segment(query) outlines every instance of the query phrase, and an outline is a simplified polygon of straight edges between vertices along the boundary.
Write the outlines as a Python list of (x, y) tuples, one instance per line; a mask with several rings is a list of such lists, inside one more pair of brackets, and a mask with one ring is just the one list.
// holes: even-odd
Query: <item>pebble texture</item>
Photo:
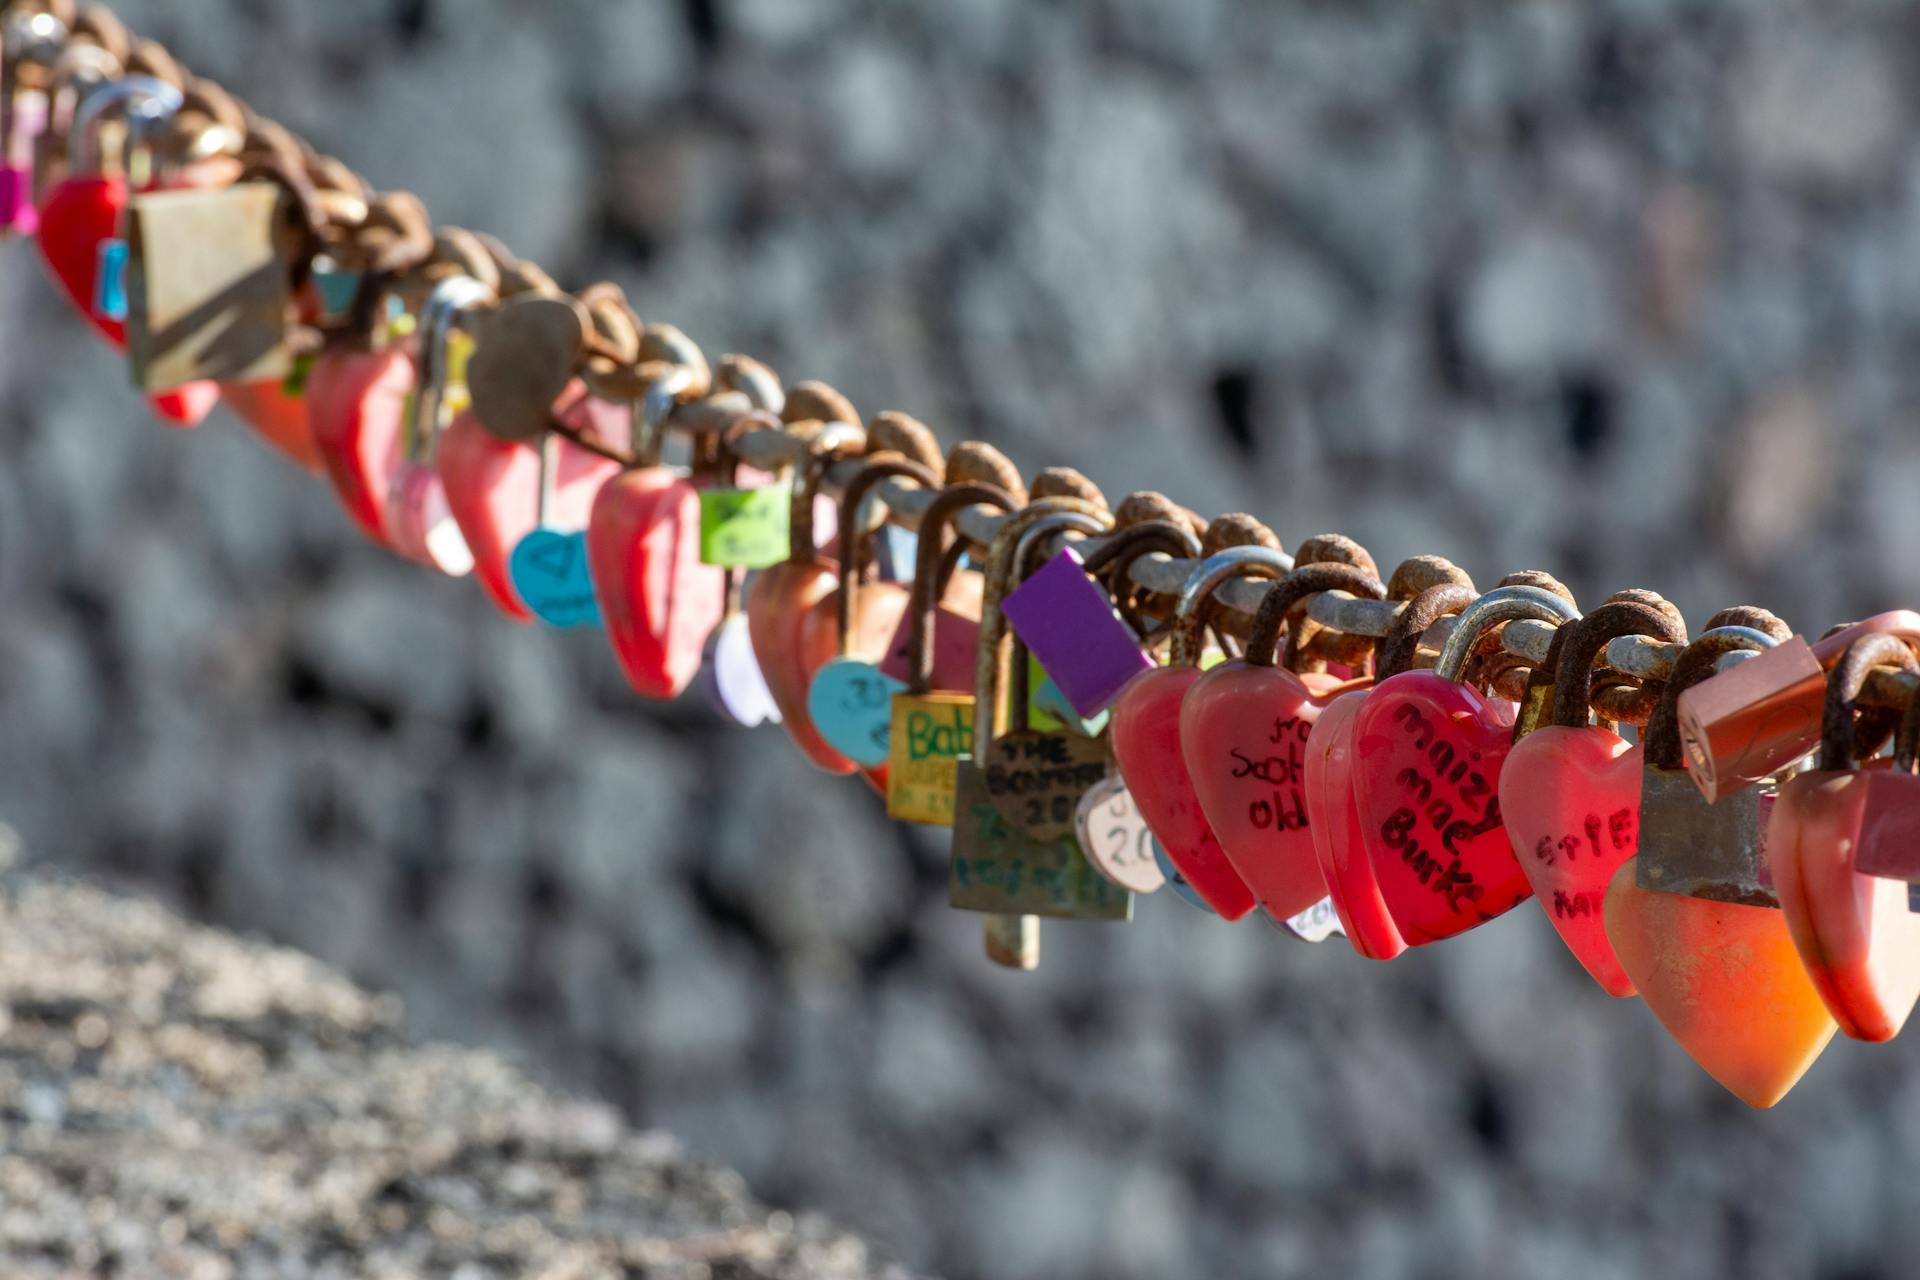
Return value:
[(800, 1218), (753, 1203), (738, 1175), (692, 1159), (666, 1134), (632, 1132), (609, 1105), (554, 1096), (487, 1053), (408, 1041), (395, 998), (372, 996), (308, 957), (193, 926), (154, 905), (54, 879), (0, 875), (0, 1251), (8, 1277), (246, 1278), (544, 1277), (548, 1280), (906, 1278), (906, 1272), (872, 1259), (864, 1243), (809, 1214)]
[[(607, 276), (713, 351), (744, 350), (960, 437), (993, 438), (1026, 468), (1069, 463), (1121, 494), (1150, 486), (1205, 510), (1261, 513), (1290, 545), (1329, 529), (1356, 536), (1384, 563), (1439, 551), (1488, 584), (1514, 569), (1552, 569), (1589, 602), (1628, 584), (1659, 588), (1693, 617), (1754, 600), (1808, 628), (1920, 598), (1920, 361), (1920, 9), (1865, 1), (1745, 6), (1670, 0), (1459, 4), (953, 0), (935, 6), (776, 1), (127, 0), (128, 19), (385, 185), (412, 184), (443, 218), (499, 232), (571, 284)], [(1383, 966), (1145, 900), (1132, 926), (1050, 928), (1041, 973), (1014, 977), (981, 960), (976, 922), (945, 910), (942, 840), (891, 826), (859, 784), (822, 783), (776, 730), (725, 730), (695, 697), (662, 709), (631, 698), (597, 638), (509, 625), (469, 586), (406, 568), (356, 539), (325, 492), (223, 421), (184, 437), (148, 421), (111, 360), (56, 303), (30, 250), (0, 254), (0, 808), (39, 856), (159, 887), (201, 917), (260, 931), (400, 993), (431, 1032), (508, 1049), (739, 1169), (774, 1204), (822, 1208), (930, 1270), (1008, 1280), (1192, 1275), (1846, 1277), (1904, 1276), (1920, 1193), (1920, 1071), (1911, 1048), (1836, 1044), (1776, 1113), (1751, 1116), (1700, 1075), (1639, 1007), (1600, 996), (1531, 905), (1469, 937)]]

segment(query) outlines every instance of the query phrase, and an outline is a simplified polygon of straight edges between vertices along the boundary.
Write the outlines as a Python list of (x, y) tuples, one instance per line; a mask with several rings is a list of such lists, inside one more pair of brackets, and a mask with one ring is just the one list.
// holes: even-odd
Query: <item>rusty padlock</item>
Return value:
[[(1643, 889), (1737, 904), (1772, 907), (1778, 905), (1765, 859), (1766, 821), (1775, 797), (1775, 785), (1744, 786), (1708, 801), (1684, 764), (1679, 709), (1689, 691), (1763, 661), (1779, 642), (1762, 631), (1740, 625), (1707, 629), (1682, 651), (1645, 731), (1638, 855), (1634, 860), (1638, 885)], [(1715, 675), (1721, 657), (1739, 651), (1755, 651), (1762, 655)]]
[(1810, 646), (1801, 636), (1792, 636), (1758, 658), (1706, 679), (1681, 695), (1677, 713), (1686, 771), (1708, 801), (1731, 797), (1810, 752), (1819, 741), (1825, 696), (1825, 674), (1856, 638), (1876, 632), (1920, 632), (1920, 614), (1897, 609), (1839, 629)]
[(1062, 729), (1036, 730), (1028, 725), (1026, 692), (1018, 687), (1025, 668), (1017, 641), (1009, 661), (1006, 627), (999, 606), (1019, 570), (1019, 552), (1041, 538), (1068, 528), (1100, 533), (1106, 522), (1089, 512), (1066, 510), (1009, 520), (990, 552), (982, 620), (975, 703), (977, 722), (974, 752), (957, 762), (955, 830), (949, 887), (951, 906), (997, 915), (1123, 920), (1131, 913), (1131, 895), (1095, 872), (1080, 851), (1074, 817), (1083, 795), (1106, 776), (1105, 745)]

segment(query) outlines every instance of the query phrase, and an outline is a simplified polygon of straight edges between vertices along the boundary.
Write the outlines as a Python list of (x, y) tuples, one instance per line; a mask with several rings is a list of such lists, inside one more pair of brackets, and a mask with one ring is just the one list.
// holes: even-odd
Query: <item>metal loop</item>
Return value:
[(1479, 636), (1489, 628), (1500, 623), (1523, 618), (1557, 624), (1573, 621), (1581, 616), (1577, 608), (1553, 592), (1535, 586), (1510, 586), (1495, 589), (1482, 595), (1458, 615), (1454, 627), (1441, 649), (1435, 668), (1436, 674), (1455, 682), (1461, 679)]

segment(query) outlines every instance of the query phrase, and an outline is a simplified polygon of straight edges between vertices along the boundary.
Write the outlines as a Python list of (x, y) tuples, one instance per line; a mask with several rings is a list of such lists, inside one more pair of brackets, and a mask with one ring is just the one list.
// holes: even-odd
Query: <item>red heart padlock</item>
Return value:
[[(126, 350), (125, 320), (101, 313), (98, 306), (103, 245), (122, 237), (132, 189), (124, 175), (102, 173), (95, 130), (117, 104), (132, 103), (142, 114), (142, 121), (163, 121), (179, 108), (179, 91), (150, 77), (135, 76), (100, 86), (88, 95), (74, 117), (67, 175), (51, 189), (41, 203), (37, 243), (53, 277), (81, 315), (115, 350)], [(216, 384), (202, 381), (148, 396), (149, 404), (166, 422), (187, 427), (196, 426), (220, 399)], [(216, 180), (214, 175), (231, 176), (224, 167), (199, 166), (164, 175), (153, 187), (204, 186)], [(129, 146), (141, 138), (142, 130), (129, 125)]]
[(1181, 707), (1200, 676), (1201, 606), (1220, 583), (1237, 576), (1281, 578), (1293, 569), (1291, 558), (1263, 546), (1234, 546), (1202, 560), (1185, 580), (1176, 610), (1171, 665), (1142, 672), (1127, 683), (1110, 708), (1110, 737), (1117, 767), (1153, 835), (1192, 888), (1223, 920), (1239, 920), (1256, 905), (1256, 896), (1228, 858), (1202, 809), (1182, 743)]
[[(1323, 711), (1308, 735), (1304, 770), (1309, 827), (1319, 867), (1350, 944), (1362, 957), (1391, 961), (1408, 947), (1385, 904), (1364, 838), (1354, 787), (1357, 765), (1352, 728), (1369, 691), (1359, 690), (1336, 697)], [(1458, 613), (1478, 596), (1466, 576), (1450, 566), (1440, 580), (1407, 598), (1380, 644), (1374, 672), (1377, 683), (1410, 669), (1423, 635), (1441, 616)], [(1396, 583), (1415, 561), (1395, 573)]]
[(1352, 727), (1358, 768), (1353, 781), (1366, 847), (1385, 902), (1403, 939), (1412, 947), (1450, 937), (1502, 915), (1532, 893), (1507, 837), (1496, 790), (1501, 766), (1509, 750), (1513, 719), (1511, 706), (1458, 682), (1481, 634), (1492, 625), (1519, 617), (1558, 623), (1579, 615), (1564, 599), (1538, 587), (1512, 585), (1488, 593), (1462, 612), (1433, 671), (1406, 671), (1383, 682), (1370, 692)]
[[(1843, 1032), (1855, 1039), (1884, 1042), (1899, 1033), (1920, 995), (1920, 916), (1909, 912), (1906, 885), (1857, 871), (1854, 859), (1873, 823), (1870, 802), (1899, 792), (1875, 785), (1877, 771), (1852, 768), (1855, 745), (1853, 701), (1876, 665), (1913, 671), (1917, 664), (1906, 638), (1881, 632), (1855, 640), (1829, 674), (1819, 769), (1792, 777), (1782, 786), (1767, 825), (1767, 851), (1781, 908), (1795, 946), (1816, 990)], [(1903, 733), (1902, 763), (1911, 766), (1912, 742)]]
[(725, 575), (721, 569), (701, 562), (699, 541), (700, 507), (698, 491), (689, 479), (669, 467), (654, 465), (629, 469), (601, 485), (586, 526), (589, 566), (607, 635), (620, 666), (634, 690), (655, 699), (676, 697), (699, 671), (706, 641), (725, 612)]
[(1179, 731), (1183, 756), (1204, 816), (1229, 861), (1269, 914), (1284, 922), (1329, 895), (1309, 827), (1304, 774), (1307, 738), (1327, 705), (1355, 686), (1323, 674), (1298, 675), (1275, 662), (1289, 614), (1312, 595), (1334, 589), (1377, 600), (1386, 593), (1383, 584), (1363, 570), (1343, 565), (1321, 564), (1297, 568), (1264, 596), (1248, 639), (1247, 657), (1221, 663), (1195, 681), (1181, 705)]
[(347, 513), (371, 540), (387, 545), (386, 507), (400, 459), (409, 398), (418, 379), (413, 361), (402, 343), (377, 351), (328, 350), (317, 357), (308, 379), (306, 398), (312, 438), (327, 475)]
[(1513, 747), (1499, 773), (1499, 796), (1510, 838), (1528, 882), (1557, 932), (1591, 977), (1612, 996), (1627, 997), (1635, 993), (1607, 938), (1604, 921), (1605, 894), (1618, 866), (1637, 851), (1643, 750), (1609, 729), (1588, 723), (1592, 663), (1611, 639), (1627, 635), (1647, 635), (1671, 643), (1685, 643), (1685, 632), (1674, 618), (1642, 602), (1610, 601), (1564, 629), (1553, 695), (1554, 723), (1525, 734)]
[[(474, 412), (460, 413), (444, 432), (437, 449), (437, 463), (451, 511), (473, 555), (475, 577), (495, 605), (515, 621), (531, 621), (533, 616), (512, 585), (509, 561), (516, 544), (541, 524), (541, 447), (552, 449), (554, 474), (547, 501), (546, 524), (566, 531), (586, 527), (599, 488), (620, 472), (619, 464), (560, 439), (543, 443), (504, 439), (490, 432)], [(555, 406), (555, 418), (572, 429), (623, 447), (629, 442), (628, 409), (586, 394), (582, 384), (574, 383)]]
[(1365, 688), (1340, 694), (1323, 708), (1308, 736), (1303, 767), (1308, 825), (1318, 867), (1350, 944), (1362, 956), (1383, 961), (1392, 959), (1406, 949), (1382, 897), (1361, 833), (1361, 820), (1353, 792), (1353, 724), (1368, 694)]

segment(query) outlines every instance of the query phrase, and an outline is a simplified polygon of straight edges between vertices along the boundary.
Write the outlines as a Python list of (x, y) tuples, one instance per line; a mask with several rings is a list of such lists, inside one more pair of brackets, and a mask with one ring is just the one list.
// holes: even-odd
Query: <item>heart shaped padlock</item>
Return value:
[[(1920, 995), (1920, 916), (1909, 911), (1905, 884), (1859, 872), (1854, 861), (1876, 822), (1875, 802), (1911, 805), (1914, 792), (1880, 769), (1854, 768), (1855, 720), (1853, 701), (1876, 666), (1911, 672), (1917, 667), (1909, 636), (1880, 633), (1857, 638), (1830, 672), (1819, 768), (1793, 776), (1782, 787), (1768, 821), (1766, 845), (1776, 891), (1792, 940), (1819, 995), (1845, 1035), (1861, 1040), (1886, 1041), (1899, 1033)], [(1920, 717), (1910, 710), (1903, 720), (1898, 765), (1903, 774), (1913, 769)]]
[(1201, 606), (1221, 583), (1238, 576), (1281, 578), (1293, 569), (1293, 561), (1282, 553), (1261, 546), (1234, 546), (1203, 559), (1185, 580), (1176, 610), (1171, 664), (1136, 675), (1111, 705), (1111, 735), (1115, 761), (1150, 828), (1187, 883), (1225, 920), (1238, 920), (1256, 905), (1255, 895), (1227, 857), (1202, 808), (1186, 759), (1182, 739), (1181, 705), (1200, 677)]
[(1224, 853), (1268, 913), (1284, 922), (1328, 896), (1309, 827), (1304, 772), (1307, 739), (1326, 706), (1354, 686), (1323, 674), (1298, 675), (1275, 661), (1290, 612), (1320, 591), (1337, 590), (1377, 600), (1384, 595), (1385, 585), (1361, 569), (1339, 565), (1310, 565), (1297, 568), (1264, 596), (1248, 639), (1247, 657), (1216, 666), (1196, 680), (1180, 707), (1180, 728), (1183, 756), (1203, 812)]
[(1487, 628), (1518, 617), (1558, 623), (1579, 616), (1558, 594), (1533, 586), (1512, 586), (1492, 590), (1462, 611), (1433, 671), (1405, 671), (1374, 687), (1354, 720), (1355, 792), (1365, 845), (1386, 906), (1406, 944), (1417, 946), (1452, 936), (1496, 918), (1530, 896), (1531, 888), (1508, 839), (1496, 789), (1513, 728), (1512, 707), (1459, 682), (1477, 643)]
[[(499, 438), (470, 409), (457, 416), (445, 431), (437, 450), (438, 467), (451, 511), (474, 558), (476, 579), (500, 611), (521, 622), (534, 617), (512, 579), (511, 558), (521, 542), (538, 528), (575, 532), (585, 528), (600, 488), (621, 471), (618, 463), (560, 438), (532, 442)], [(567, 428), (618, 449), (630, 447), (626, 408), (588, 395), (584, 387), (575, 382), (553, 408), (554, 417)], [(542, 449), (550, 450), (551, 464), (543, 484)]]
[(678, 368), (657, 380), (644, 396), (634, 432), (636, 463), (602, 485), (593, 501), (586, 532), (589, 566), (603, 626), (618, 663), (632, 688), (655, 700), (675, 698), (699, 672), (708, 639), (725, 614), (727, 585), (723, 571), (700, 560), (698, 491), (687, 475), (660, 463), (657, 442), (678, 396), (691, 384), (685, 369)]
[[(1615, 872), (1603, 907), (1606, 933), (1618, 961), (1645, 1004), (1686, 1053), (1724, 1087), (1750, 1105), (1767, 1108), (1783, 1098), (1817, 1058), (1837, 1029), (1801, 962), (1781, 910), (1648, 888), (1642, 863), (1672, 857), (1672, 841), (1699, 839), (1691, 824), (1671, 828), (1649, 815), (1639, 834), (1638, 852)], [(1732, 647), (1752, 647), (1723, 628), (1705, 632), (1680, 654), (1646, 729), (1646, 787), (1662, 772), (1699, 797), (1683, 770), (1677, 707), (1687, 689), (1714, 675), (1718, 658)], [(1730, 879), (1731, 875), (1697, 877), (1707, 883)], [(1654, 795), (1643, 798), (1643, 813), (1654, 805)], [(1738, 857), (1740, 841), (1734, 841), (1728, 851)]]
[(1604, 899), (1617, 868), (1637, 851), (1643, 750), (1607, 728), (1587, 723), (1592, 664), (1610, 640), (1625, 635), (1646, 635), (1670, 643), (1685, 643), (1684, 629), (1670, 616), (1641, 602), (1610, 601), (1564, 629), (1553, 691), (1553, 723), (1522, 736), (1508, 755), (1499, 775), (1499, 797), (1512, 843), (1534, 893), (1557, 932), (1591, 977), (1613, 997), (1633, 996), (1634, 988), (1613, 951), (1604, 927)]

